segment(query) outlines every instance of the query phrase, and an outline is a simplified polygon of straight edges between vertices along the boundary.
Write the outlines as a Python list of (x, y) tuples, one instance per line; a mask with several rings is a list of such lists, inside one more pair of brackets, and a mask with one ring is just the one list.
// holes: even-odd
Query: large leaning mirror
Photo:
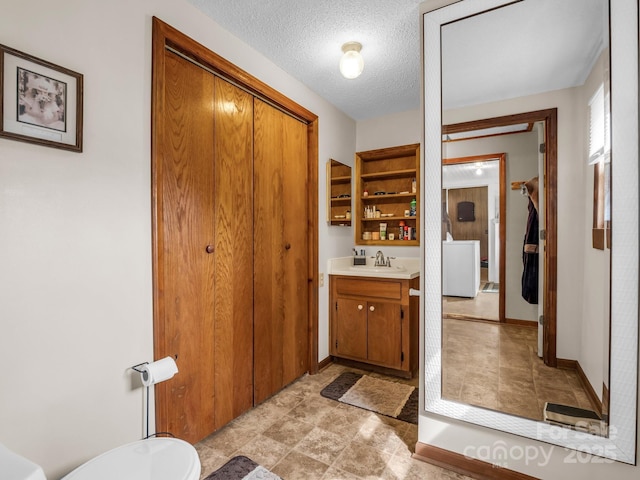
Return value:
[[(636, 456), (638, 332), (638, 6), (637, 0), (465, 0), (461, 1), (435, 0), (424, 16), (424, 212), (442, 212), (441, 216), (425, 215), (424, 278), (442, 278), (441, 282), (424, 282), (423, 294), (425, 370), (425, 411), (633, 464)], [(605, 233), (596, 243), (594, 200), (600, 170), (611, 171), (603, 213)], [(610, 104), (610, 115), (599, 114), (605, 121), (603, 148), (592, 148), (594, 107)], [(490, 298), (490, 314), (472, 305), (480, 295)], [(594, 422), (584, 422), (587, 411), (594, 414)], [(565, 58), (555, 55), (573, 46)]]

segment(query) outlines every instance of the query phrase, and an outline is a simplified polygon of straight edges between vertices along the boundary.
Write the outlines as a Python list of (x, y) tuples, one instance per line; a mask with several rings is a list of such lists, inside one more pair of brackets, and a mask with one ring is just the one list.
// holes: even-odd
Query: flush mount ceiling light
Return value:
[(364, 62), (360, 52), (362, 45), (357, 42), (347, 42), (342, 46), (342, 50), (344, 53), (340, 60), (339, 67), (341, 74), (348, 79), (353, 79), (357, 77), (362, 73), (364, 66)]

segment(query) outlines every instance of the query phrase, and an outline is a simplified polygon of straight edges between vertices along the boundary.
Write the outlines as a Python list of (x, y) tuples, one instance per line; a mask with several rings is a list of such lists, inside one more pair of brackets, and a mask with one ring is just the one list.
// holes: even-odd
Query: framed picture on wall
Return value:
[(0, 44), (0, 104), (1, 108), (0, 127), (0, 137), (78, 152), (82, 152), (83, 90), (83, 75)]

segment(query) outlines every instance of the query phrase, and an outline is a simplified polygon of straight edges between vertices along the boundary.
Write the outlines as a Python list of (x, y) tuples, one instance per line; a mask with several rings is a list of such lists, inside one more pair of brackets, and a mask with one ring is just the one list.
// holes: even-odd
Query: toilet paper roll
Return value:
[(147, 387), (171, 378), (179, 371), (173, 357), (169, 356), (160, 360), (144, 365), (140, 367), (142, 383)]

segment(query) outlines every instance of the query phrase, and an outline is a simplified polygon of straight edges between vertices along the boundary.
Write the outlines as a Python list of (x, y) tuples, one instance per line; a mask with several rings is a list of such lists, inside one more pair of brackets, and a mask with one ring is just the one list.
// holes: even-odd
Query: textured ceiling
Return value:
[[(375, 117), (383, 114), (420, 109), (420, 31), (419, 0), (189, 0), (226, 29), (243, 40), (355, 120)], [(348, 41), (361, 42), (365, 67), (361, 76), (349, 81), (340, 75), (338, 65), (342, 53), (341, 46)]]
[[(361, 120), (420, 108), (420, 29), (419, 0), (189, 0), (200, 10), (355, 120)], [(443, 33), (444, 108), (452, 108), (580, 85), (602, 46), (604, 0), (524, 0), (509, 7), (451, 24)], [(338, 70), (342, 44), (349, 41), (360, 41), (365, 65), (362, 75), (354, 80), (343, 79)]]

